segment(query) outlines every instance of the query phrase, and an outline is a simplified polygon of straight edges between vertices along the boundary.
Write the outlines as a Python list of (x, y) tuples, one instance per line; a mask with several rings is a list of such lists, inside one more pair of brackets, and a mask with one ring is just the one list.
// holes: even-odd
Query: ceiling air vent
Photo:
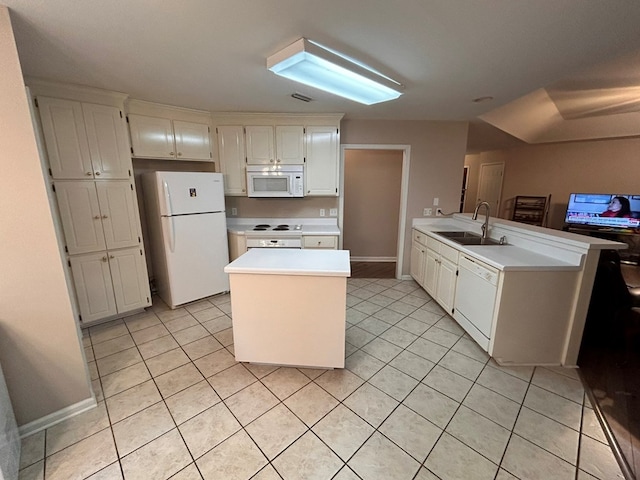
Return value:
[(291, 95), (292, 98), (300, 100), (306, 102), (310, 102), (313, 100), (312, 98), (297, 92)]

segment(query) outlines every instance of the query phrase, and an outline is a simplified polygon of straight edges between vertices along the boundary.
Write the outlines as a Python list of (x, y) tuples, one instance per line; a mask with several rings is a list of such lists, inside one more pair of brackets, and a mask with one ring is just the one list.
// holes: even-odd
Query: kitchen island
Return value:
[(271, 249), (252, 249), (225, 267), (225, 272), (229, 273), (235, 357), (237, 361), (306, 367), (333, 368), (343, 368), (345, 356), (346, 300), (346, 280), (350, 275), (349, 252), (344, 250)]

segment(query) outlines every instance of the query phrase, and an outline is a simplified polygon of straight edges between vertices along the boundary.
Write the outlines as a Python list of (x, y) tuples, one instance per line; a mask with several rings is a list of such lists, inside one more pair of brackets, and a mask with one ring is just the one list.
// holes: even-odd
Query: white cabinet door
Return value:
[(304, 128), (301, 126), (276, 126), (275, 132), (276, 134), (276, 164), (304, 164)]
[(94, 181), (56, 181), (54, 185), (57, 200), (66, 241), (67, 250), (71, 254), (75, 254), (99, 251), (106, 249), (102, 220), (102, 216), (96, 191)]
[(446, 258), (441, 256), (439, 266), (438, 278), (435, 298), (447, 313), (452, 314), (456, 283), (456, 275), (457, 265)]
[(274, 147), (274, 131), (272, 126), (245, 126), (246, 153), (247, 164), (263, 164), (270, 165), (275, 164)]
[(93, 171), (81, 103), (72, 101), (38, 96), (37, 100), (51, 173), (54, 179), (80, 179), (93, 178)]
[(423, 285), (425, 281), (425, 259), (426, 247), (425, 247), (417, 242), (412, 243), (411, 253), (410, 274), (418, 284)]
[(132, 114), (128, 116), (131, 136), (131, 141), (134, 157), (164, 158), (175, 159), (176, 157), (173, 132), (171, 122), (169, 119), (144, 116)]
[(89, 322), (117, 314), (116, 305), (109, 265), (108, 257), (105, 251), (91, 254), (72, 256), (70, 261), (78, 303), (83, 322)]
[(173, 120), (173, 126), (175, 141), (176, 158), (183, 160), (197, 160), (212, 161), (212, 155), (210, 137), (210, 130), (208, 125), (181, 121)]
[(83, 103), (82, 108), (89, 148), (91, 161), (95, 178), (106, 179), (128, 179), (131, 175), (132, 168), (126, 125), (121, 111), (117, 108), (109, 106)]
[(135, 193), (132, 184), (128, 181), (111, 181), (107, 182), (97, 182), (95, 186), (97, 192), (107, 250), (111, 249), (138, 246), (140, 242), (140, 235)]
[(439, 255), (431, 249), (427, 249), (425, 259), (424, 288), (431, 296), (435, 298), (436, 294), (437, 284), (438, 280), (439, 262)]
[(306, 186), (306, 194), (310, 196), (316, 195), (333, 196), (338, 196), (339, 158), (338, 129), (336, 127), (324, 126), (310, 126), (306, 128), (306, 174), (305, 178)]
[(244, 139), (244, 132), (242, 126), (217, 126), (218, 147), (218, 151), (221, 168), (224, 178), (224, 189), (226, 195), (239, 195), (246, 196), (246, 169)]
[(140, 308), (143, 308), (150, 305), (150, 294), (148, 282), (145, 258), (142, 249), (138, 248), (131, 248), (122, 250), (109, 251), (109, 264), (111, 271), (111, 277), (113, 284), (113, 289), (118, 313), (122, 313)]

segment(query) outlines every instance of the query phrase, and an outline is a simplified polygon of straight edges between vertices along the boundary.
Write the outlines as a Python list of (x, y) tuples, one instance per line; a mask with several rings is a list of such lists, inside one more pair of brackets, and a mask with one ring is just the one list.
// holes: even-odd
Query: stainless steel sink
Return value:
[(452, 241), (462, 245), (502, 245), (500, 242), (489, 238), (483, 239), (481, 235), (472, 232), (462, 231), (435, 231), (433, 232), (451, 240)]

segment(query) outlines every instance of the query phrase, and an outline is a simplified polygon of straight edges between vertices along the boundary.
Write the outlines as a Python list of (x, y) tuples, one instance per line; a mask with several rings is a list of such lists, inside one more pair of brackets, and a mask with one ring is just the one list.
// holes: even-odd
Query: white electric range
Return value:
[(313, 235), (340, 235), (336, 217), (328, 218), (247, 218), (227, 217), (227, 225), (229, 232), (238, 235), (245, 235), (247, 243), (247, 248), (302, 248), (302, 236)]

